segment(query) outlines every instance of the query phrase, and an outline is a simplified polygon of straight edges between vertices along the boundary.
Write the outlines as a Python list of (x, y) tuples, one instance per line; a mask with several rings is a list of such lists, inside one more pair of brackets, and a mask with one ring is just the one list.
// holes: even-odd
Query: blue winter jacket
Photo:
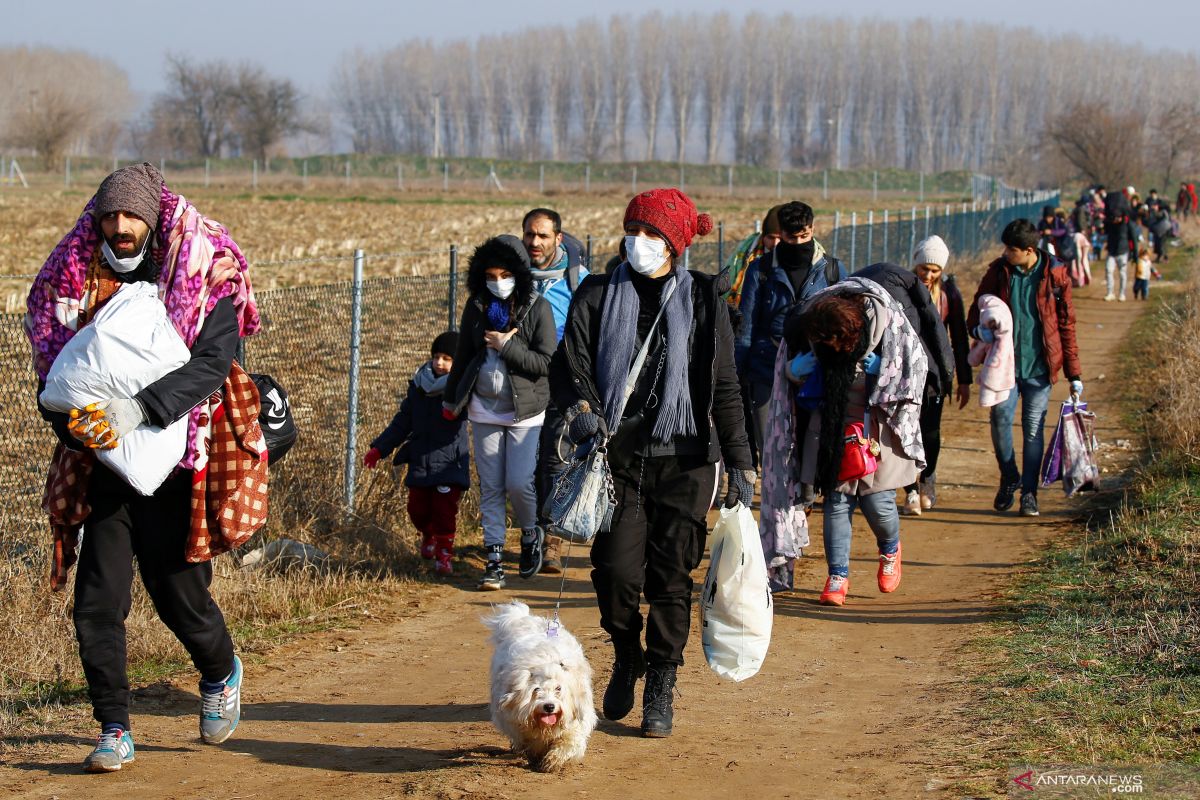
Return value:
[[(556, 330), (556, 341), (561, 341), (573, 293), (571, 280), (565, 274), (563, 278), (552, 281), (540, 281), (535, 279), (535, 290), (550, 303)], [(567, 272), (576, 271), (578, 278), (573, 284), (577, 287), (589, 273), (586, 263), (586, 253), (579, 241), (568, 234), (563, 235), (563, 248), (566, 254), (567, 262), (566, 268)]]
[[(773, 383), (776, 350), (783, 337), (784, 324), (789, 311), (796, 305), (829, 285), (826, 274), (830, 256), (826, 254), (814, 264), (799, 295), (794, 291), (785, 271), (773, 264), (773, 253), (766, 253), (750, 266), (743, 285), (739, 309), (742, 319), (735, 343), (735, 358), (739, 379), (744, 383), (769, 385)], [(838, 282), (848, 277), (845, 267), (837, 261)]]
[[(395, 449), (394, 464), (408, 463), (405, 485), (411, 487), (451, 486), (469, 488), (470, 484), (468, 435), (465, 415), (453, 421), (445, 419), (442, 414), (443, 393), (427, 394), (414, 380), (409, 383), (408, 392), (398, 412), (384, 431), (370, 445), (386, 457)], [(419, 369), (432, 369), (428, 362)]]

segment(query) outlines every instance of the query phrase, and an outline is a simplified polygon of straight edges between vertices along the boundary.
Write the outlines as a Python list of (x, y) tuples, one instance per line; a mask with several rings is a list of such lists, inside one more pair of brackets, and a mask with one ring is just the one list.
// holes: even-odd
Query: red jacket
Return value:
[[(1071, 292), (1071, 281), (1066, 267), (1060, 260), (1040, 250), (1048, 265), (1037, 288), (1037, 305), (1043, 333), (1044, 355), (1047, 362), (1051, 384), (1056, 383), (1060, 368), (1070, 380), (1080, 378), (1081, 372), (1076, 336), (1075, 315)], [(1009, 301), (1012, 266), (1002, 258), (997, 258), (989, 266), (977, 289), (968, 313), (967, 326), (972, 332), (979, 324), (978, 300), (982, 294), (996, 295), (1007, 305)]]

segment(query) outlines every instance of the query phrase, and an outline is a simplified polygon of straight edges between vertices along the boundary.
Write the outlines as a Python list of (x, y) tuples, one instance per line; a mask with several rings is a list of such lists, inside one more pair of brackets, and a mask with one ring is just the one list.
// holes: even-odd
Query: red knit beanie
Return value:
[(697, 235), (704, 236), (714, 228), (711, 216), (705, 213), (698, 214), (695, 205), (688, 196), (674, 187), (650, 190), (639, 194), (630, 201), (624, 216), (624, 226), (634, 223), (647, 226), (662, 235), (674, 255), (681, 255)]

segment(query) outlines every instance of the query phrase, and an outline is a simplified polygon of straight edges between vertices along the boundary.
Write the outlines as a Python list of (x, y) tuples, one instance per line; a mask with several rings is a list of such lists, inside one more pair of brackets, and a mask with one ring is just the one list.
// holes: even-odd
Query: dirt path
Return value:
[[(544, 610), (552, 604), (557, 581), (512, 579), (507, 592), (485, 595), (472, 591), (474, 573), (436, 590), (402, 620), (306, 638), (248, 666), (244, 718), (235, 738), (222, 748), (205, 747), (195, 738), (197, 697), (192, 680), (138, 691), (133, 717), (138, 763), (112, 776), (90, 776), (77, 773), (91, 742), (81, 738), (47, 744), (33, 755), (0, 768), (0, 793), (12, 798), (91, 797), (219, 798), (334, 797), (534, 798), (729, 797), (904, 797), (926, 792), (959, 773), (956, 736), (946, 723), (969, 698), (964, 682), (963, 645), (984, 631), (999, 591), (1058, 525), (1073, 514), (1057, 489), (1042, 492), (1042, 516), (1034, 521), (990, 511), (996, 476), (985, 412), (973, 403), (966, 411), (946, 410), (939, 508), (903, 525), (904, 581), (896, 595), (882, 596), (875, 591), (873, 538), (856, 515), (850, 601), (840, 610), (815, 603), (825, 574), (817, 516), (812, 549), (797, 568), (797, 592), (778, 597), (772, 651), (760, 675), (740, 685), (721, 682), (705, 666), (695, 625), (681, 677), (674, 737), (647, 741), (636, 736), (637, 710), (623, 723), (602, 722), (592, 739), (587, 763), (561, 776), (536, 775), (509, 754), (488, 720), (486, 704), (488, 651), (479, 617), (490, 603), (517, 596)], [(1117, 371), (1112, 354), (1134, 318), (1134, 303), (1101, 303), (1102, 287), (1093, 287), (1078, 298), (1079, 332), (1089, 398), (1100, 408)], [(597, 673), (597, 701), (607, 679), (611, 651), (599, 629), (586, 566), (577, 551), (566, 585), (563, 619), (582, 641)], [(1108, 443), (1126, 435), (1114, 427), (1116, 414), (1102, 412), (1100, 437)], [(1052, 400), (1061, 400), (1066, 390), (1060, 381)]]

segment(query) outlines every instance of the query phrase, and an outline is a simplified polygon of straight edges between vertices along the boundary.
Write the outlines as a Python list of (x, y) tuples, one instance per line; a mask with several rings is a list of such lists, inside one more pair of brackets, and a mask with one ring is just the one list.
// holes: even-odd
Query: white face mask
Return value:
[(501, 279), (497, 281), (486, 281), (486, 285), (488, 289), (493, 295), (502, 300), (507, 299), (513, 292), (515, 288), (515, 278), (510, 277)]
[(102, 241), (102, 252), (106, 260), (110, 266), (115, 272), (123, 274), (132, 271), (138, 267), (143, 260), (151, 237), (147, 235), (139, 254), (122, 259), (117, 257), (106, 240)]
[(625, 245), (628, 262), (635, 271), (643, 275), (650, 275), (658, 271), (666, 262), (668, 257), (666, 241), (640, 236), (625, 236)]

